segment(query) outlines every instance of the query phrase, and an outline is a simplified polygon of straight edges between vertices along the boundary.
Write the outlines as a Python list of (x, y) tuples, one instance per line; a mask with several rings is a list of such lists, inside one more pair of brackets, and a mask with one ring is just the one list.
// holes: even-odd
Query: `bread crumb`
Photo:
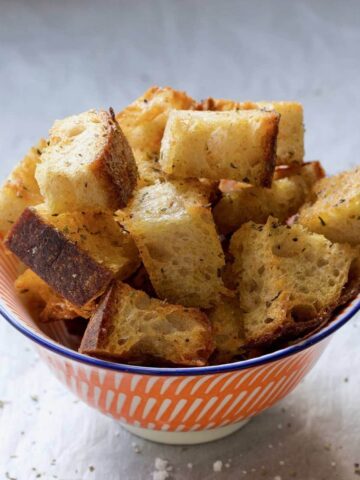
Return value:
[(169, 465), (168, 461), (157, 457), (155, 460), (155, 467), (156, 471), (152, 472), (153, 480), (167, 480), (170, 476), (168, 471), (172, 471), (173, 467)]
[(166, 470), (168, 466), (168, 461), (157, 457), (155, 460), (155, 466), (156, 470)]
[(132, 444), (131, 445), (135, 453), (141, 453), (142, 451), (140, 447), (136, 442), (132, 442)]
[(192, 463), (188, 463), (187, 466), (188, 469), (192, 469), (193, 468), (193, 464)]
[(169, 477), (169, 473), (166, 471), (156, 471), (152, 473), (153, 479), (154, 480), (167, 480)]
[(281, 476), (278, 475), (274, 477), (274, 480), (282, 480)]
[(223, 463), (221, 460), (218, 460), (213, 463), (213, 471), (216, 472), (220, 472), (222, 471)]

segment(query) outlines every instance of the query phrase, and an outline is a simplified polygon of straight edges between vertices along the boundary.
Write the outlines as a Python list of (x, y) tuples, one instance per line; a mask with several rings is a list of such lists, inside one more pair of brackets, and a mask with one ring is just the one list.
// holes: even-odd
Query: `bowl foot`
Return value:
[(177, 445), (182, 445), (201, 444), (217, 440), (229, 435), (240, 429), (247, 424), (250, 419), (249, 418), (233, 424), (213, 429), (199, 431), (181, 432), (173, 432), (147, 429), (121, 423), (122, 427), (131, 433), (139, 437), (158, 443)]

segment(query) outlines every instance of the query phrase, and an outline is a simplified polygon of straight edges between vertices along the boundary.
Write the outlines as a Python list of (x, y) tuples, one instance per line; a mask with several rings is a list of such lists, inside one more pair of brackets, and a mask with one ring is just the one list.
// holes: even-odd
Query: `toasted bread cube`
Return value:
[(166, 180), (167, 175), (163, 172), (159, 163), (159, 153), (148, 153), (147, 151), (139, 150), (134, 150), (134, 155), (138, 170), (139, 177), (138, 186), (140, 189), (142, 186), (151, 185)]
[(103, 209), (115, 210), (125, 206), (136, 184), (137, 178), (137, 169), (132, 151), (115, 119), (112, 115), (104, 111), (90, 110), (81, 114), (68, 117), (62, 120), (57, 120), (50, 131), (50, 140), (49, 145), (43, 152), (35, 174), (41, 192), (50, 211), (58, 213), (80, 210)]
[(275, 165), (275, 159), (274, 155), (278, 128), (279, 115), (274, 112), (266, 112), (259, 110), (218, 112), (186, 111), (172, 111), (169, 115), (161, 145), (160, 164), (165, 173), (178, 177), (189, 178), (193, 177), (219, 180), (226, 178), (264, 186), (270, 186)]
[(312, 231), (323, 234), (329, 239), (334, 242), (347, 242), (354, 245), (360, 244), (360, 166), (353, 169), (318, 181), (314, 186), (312, 192), (313, 199), (302, 208), (297, 221)]
[(246, 341), (244, 331), (243, 318), (243, 313), (240, 309), (238, 299), (236, 298), (223, 297), (220, 303), (207, 312), (208, 317), (212, 325), (214, 342), (215, 342), (215, 351), (212, 360), (216, 363), (225, 363), (234, 361), (240, 357), (245, 353), (245, 349)]
[(276, 102), (258, 102), (259, 107), (269, 110), (273, 110), (280, 114), (279, 132), (278, 132), (276, 152), (277, 164), (290, 164), (294, 162), (301, 163), (303, 162), (304, 154), (304, 129), (303, 108), (301, 104), (296, 102), (289, 102), (280, 101)]
[(220, 111), (245, 110), (259, 108), (271, 111), (272, 110), (280, 114), (280, 118), (277, 141), (276, 154), (277, 165), (296, 163), (302, 163), (304, 155), (304, 130), (303, 109), (302, 105), (296, 102), (287, 101), (263, 102), (236, 102), (231, 100), (217, 99), (210, 98), (202, 102), (198, 108), (205, 110)]
[(315, 329), (328, 320), (333, 309), (342, 303), (344, 294), (351, 275), (351, 270), (358, 256), (358, 251), (350, 246), (333, 243), (321, 235), (310, 232), (301, 225), (285, 226), (278, 223), (276, 219), (270, 217), (265, 225), (258, 225), (252, 222), (245, 224), (231, 237), (230, 250), (235, 260), (232, 268), (240, 299), (240, 308), (244, 313), (243, 318), (245, 335), (248, 345), (270, 344), (280, 339), (296, 338)]
[(187, 110), (195, 107), (195, 101), (183, 92), (175, 90), (169, 87), (162, 88), (156, 87), (152, 87), (140, 97), (122, 111), (116, 115), (117, 120), (126, 137), (134, 151), (135, 158), (139, 172), (140, 181), (141, 185), (152, 184), (165, 176), (158, 163), (159, 157), (161, 141), (170, 110)]
[(187, 306), (202, 307), (206, 308), (216, 303), (218, 296), (224, 289), (221, 277), (221, 272), (224, 265), (224, 256), (210, 209), (206, 205), (208, 201), (206, 189), (199, 181), (181, 182), (163, 183), (142, 188), (137, 191), (126, 212), (125, 226), (134, 239), (156, 292), (160, 298)]
[(129, 363), (134, 362), (148, 365), (149, 362), (190, 366), (204, 366), (213, 350), (211, 325), (205, 314), (196, 309), (184, 307), (180, 305), (172, 305), (150, 297), (144, 292), (134, 289), (119, 281), (115, 281), (108, 290), (98, 309), (90, 321), (84, 335), (80, 348), (80, 352), (90, 355)]
[[(317, 180), (325, 174), (318, 162), (311, 162), (295, 168), (289, 167), (281, 170), (281, 173), (275, 172), (274, 180), (271, 189), (242, 184), (232, 185), (232, 191), (225, 192), (215, 207), (213, 212), (215, 222), (220, 232), (224, 234), (235, 231), (244, 223), (251, 221), (258, 223), (265, 223), (270, 215), (277, 217), (279, 221), (283, 222), (296, 213), (308, 198), (311, 188)], [(229, 181), (222, 181), (222, 188), (229, 189)]]
[(58, 214), (51, 214), (43, 204), (39, 206), (27, 208), (15, 224), (5, 240), (6, 247), (46, 282), (57, 293), (76, 306), (82, 306), (102, 294), (114, 276), (124, 279), (134, 272), (140, 263), (136, 247), (129, 234), (122, 230), (114, 219), (111, 213), (105, 212), (77, 212)]
[(37, 183), (35, 179), (35, 169), (40, 160), (41, 153), (46, 145), (46, 141), (42, 139), (35, 147), (32, 147), (20, 163), (12, 171), (0, 190), (0, 235), (5, 235), (9, 230), (26, 207), (42, 203), (43, 200)]
[(79, 317), (86, 318), (90, 318), (96, 307), (95, 301), (91, 301), (81, 308), (75, 306), (59, 295), (43, 280), (30, 269), (26, 269), (15, 281), (15, 286), (22, 301), (28, 309), (30, 313), (40, 320), (44, 322), (75, 319)]

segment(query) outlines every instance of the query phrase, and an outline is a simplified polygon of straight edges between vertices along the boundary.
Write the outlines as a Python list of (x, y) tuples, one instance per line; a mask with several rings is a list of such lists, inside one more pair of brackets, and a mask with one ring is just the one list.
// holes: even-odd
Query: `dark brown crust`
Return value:
[(113, 277), (112, 272), (95, 261), (62, 233), (49, 224), (45, 223), (32, 207), (26, 209), (15, 224), (5, 240), (5, 246), (55, 290), (59, 294), (75, 305), (80, 307), (101, 294), (105, 289)]
[(104, 295), (98, 308), (90, 320), (84, 334), (79, 350), (81, 353), (90, 354), (96, 354), (96, 351), (102, 349), (103, 341), (108, 335), (108, 324), (111, 324), (111, 319), (113, 307), (113, 298), (115, 294), (115, 284), (113, 283)]
[(136, 185), (138, 176), (137, 168), (132, 150), (128, 142), (119, 125), (111, 112), (99, 111), (99, 116), (102, 121), (108, 127), (107, 136), (107, 143), (100, 155), (91, 165), (92, 172), (97, 176), (108, 196), (109, 208), (116, 210), (126, 206)]
[(262, 186), (270, 188), (271, 187), (276, 164), (276, 151), (278, 130), (280, 118), (280, 115), (274, 112), (271, 112), (272, 118), (268, 120), (269, 124), (268, 127), (269, 133), (265, 136), (264, 141), (263, 149), (265, 153), (265, 165), (263, 177), (260, 183)]

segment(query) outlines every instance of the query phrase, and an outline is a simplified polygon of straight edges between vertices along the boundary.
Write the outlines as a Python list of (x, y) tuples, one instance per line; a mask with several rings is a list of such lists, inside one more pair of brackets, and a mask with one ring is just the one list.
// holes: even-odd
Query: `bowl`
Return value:
[(333, 333), (348, 321), (360, 308), (360, 295), (334, 317), (331, 323), (319, 332), (297, 344), (254, 359), (221, 365), (193, 368), (166, 368), (144, 367), (114, 363), (86, 356), (74, 350), (79, 339), (68, 333), (63, 322), (38, 325), (31, 317), (17, 297), (13, 284), (18, 272), (18, 262), (0, 246), (0, 313), (14, 327), (32, 341), (40, 356), (57, 378), (78, 397), (92, 407), (118, 421), (127, 430), (141, 437), (157, 442), (173, 444), (193, 444), (207, 442), (221, 438), (241, 428), (249, 419), (270, 407), (290, 393), (313, 367), (326, 347)]

